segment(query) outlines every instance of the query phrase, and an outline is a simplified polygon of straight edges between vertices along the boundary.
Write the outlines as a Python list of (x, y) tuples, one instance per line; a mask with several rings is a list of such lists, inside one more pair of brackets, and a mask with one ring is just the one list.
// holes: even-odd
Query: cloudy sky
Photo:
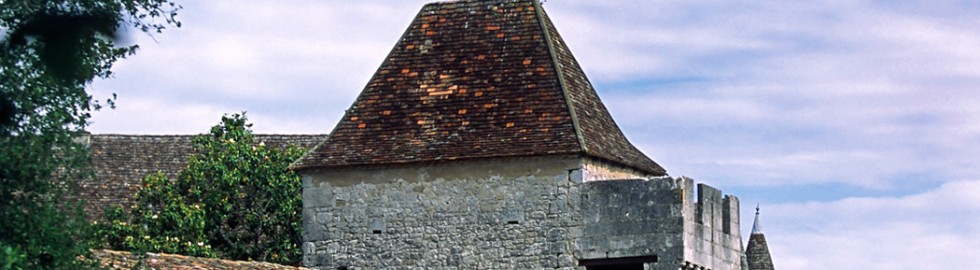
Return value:
[[(973, 256), (980, 253), (980, 135), (980, 20), (980, 1), (780, 1), (754, 0), (718, 1), (625, 1), (551, 0), (543, 4), (611, 112), (631, 141), (675, 176), (687, 175), (741, 197), (744, 232), (750, 228), (754, 205), (762, 204), (764, 228), (778, 269), (952, 269), (975, 264)], [(204, 132), (225, 113), (247, 111), (257, 133), (328, 133), (357, 95), (425, 1), (325, 1), (185, 1), (180, 17), (185, 26), (156, 35), (129, 33), (142, 48), (138, 54), (117, 64), (115, 79), (93, 83), (91, 90), (99, 99), (118, 93), (118, 109), (94, 114), (93, 133), (157, 134), (190, 134)]]

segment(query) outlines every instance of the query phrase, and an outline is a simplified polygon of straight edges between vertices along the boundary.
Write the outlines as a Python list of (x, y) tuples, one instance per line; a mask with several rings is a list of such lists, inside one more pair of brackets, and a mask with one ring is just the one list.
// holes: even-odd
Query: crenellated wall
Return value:
[(633, 258), (637, 261), (644, 261), (647, 269), (677, 269), (679, 265), (688, 269), (702, 269), (731, 270), (740, 269), (741, 245), (738, 217), (738, 199), (730, 195), (723, 195), (721, 191), (703, 184), (695, 184), (692, 179), (663, 177), (643, 180), (624, 180), (588, 182), (582, 185), (582, 211), (584, 232), (576, 241), (577, 259), (589, 261), (617, 258)]
[(677, 269), (686, 265), (715, 269), (739, 269), (738, 200), (706, 185), (695, 185), (692, 179), (666, 177), (632, 180), (612, 180), (596, 176), (594, 162), (576, 157), (551, 157), (452, 162), (395, 166), (351, 168), (314, 172), (304, 175), (304, 265), (320, 269), (396, 269), (413, 268), (436, 269), (542, 269), (589, 269), (593, 266), (628, 265), (649, 269)]
[[(740, 269), (741, 249), (741, 240), (739, 226), (739, 203), (737, 197), (730, 195), (725, 195), (719, 190), (704, 184), (697, 184), (697, 200), (685, 203), (685, 208), (690, 209), (686, 212), (694, 211), (693, 215), (685, 215), (685, 257), (691, 260), (683, 262), (686, 265), (697, 266), (717, 270)], [(694, 194), (689, 189), (687, 194)], [(694, 182), (685, 178), (688, 181)]]

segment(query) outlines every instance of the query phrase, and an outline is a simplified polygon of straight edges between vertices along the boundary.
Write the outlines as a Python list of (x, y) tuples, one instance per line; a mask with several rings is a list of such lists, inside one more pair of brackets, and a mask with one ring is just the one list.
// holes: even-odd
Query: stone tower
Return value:
[(753, 226), (746, 250), (747, 265), (750, 270), (774, 270), (773, 264), (766, 240), (759, 221), (759, 207), (757, 207)]
[(663, 168), (632, 145), (620, 130), (537, 0), (466, 0), (425, 4), (329, 137), (291, 167), (303, 175), (304, 265), (320, 269), (392, 269), (415, 268), (476, 269), (496, 268), (617, 269), (740, 269), (741, 248), (737, 198), (686, 178), (670, 178)]

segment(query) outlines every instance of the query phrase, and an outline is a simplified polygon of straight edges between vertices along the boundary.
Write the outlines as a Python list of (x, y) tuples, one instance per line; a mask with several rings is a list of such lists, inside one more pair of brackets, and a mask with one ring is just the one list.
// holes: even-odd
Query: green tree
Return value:
[(102, 105), (85, 92), (85, 87), (95, 78), (109, 78), (114, 62), (135, 52), (136, 46), (116, 47), (112, 37), (120, 24), (127, 24), (143, 31), (159, 31), (175, 23), (177, 6), (166, 0), (88, 0), (40, 1), (14, 0), (0, 2), (0, 31), (4, 36), (0, 43), (0, 254), (0, 267), (7, 269), (77, 269), (97, 266), (96, 262), (86, 259), (93, 242), (90, 238), (90, 227), (79, 207), (79, 202), (72, 200), (76, 181), (89, 177), (87, 148), (72, 139), (88, 125), (91, 111), (100, 109)]
[(190, 158), (188, 166), (172, 181), (158, 173), (144, 178), (143, 187), (137, 194), (137, 204), (128, 214), (117, 208), (107, 213), (105, 233), (111, 246), (118, 249), (175, 253), (197, 256), (214, 256), (238, 260), (255, 260), (297, 265), (301, 258), (301, 178), (287, 167), (304, 153), (302, 149), (295, 147), (280, 149), (265, 146), (263, 142), (256, 142), (246, 117), (243, 113), (223, 116), (220, 124), (211, 128), (210, 133), (197, 136), (193, 141), (195, 152)]

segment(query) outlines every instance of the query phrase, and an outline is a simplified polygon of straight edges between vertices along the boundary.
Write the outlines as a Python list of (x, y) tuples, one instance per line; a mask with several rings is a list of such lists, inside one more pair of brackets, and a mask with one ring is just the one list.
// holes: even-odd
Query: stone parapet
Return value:
[(647, 269), (675, 269), (684, 265), (692, 265), (706, 269), (740, 269), (739, 260), (741, 255), (738, 224), (738, 200), (706, 185), (696, 185), (692, 179), (666, 177), (626, 180), (582, 181), (585, 161), (573, 157), (563, 158), (533, 158), (356, 168), (312, 173), (304, 176), (304, 265), (320, 269), (394, 269), (415, 268), (438, 269), (503, 269), (520, 268), (579, 269), (615, 265), (641, 266)]

